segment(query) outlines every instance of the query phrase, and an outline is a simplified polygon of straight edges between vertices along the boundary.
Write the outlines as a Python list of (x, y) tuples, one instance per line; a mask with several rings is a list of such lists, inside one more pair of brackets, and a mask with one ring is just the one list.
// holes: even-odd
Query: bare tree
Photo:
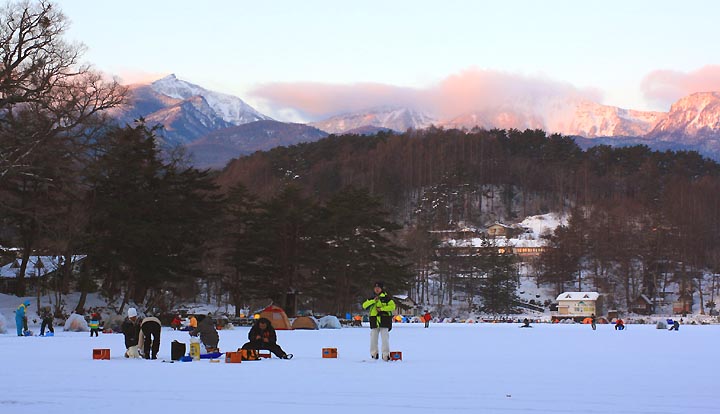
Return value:
[[(91, 70), (89, 65), (80, 63), (80, 57), (84, 50), (84, 45), (67, 43), (62, 37), (67, 29), (67, 20), (63, 13), (48, 1), (33, 2), (27, 0), (7, 3), (0, 11), (0, 181), (12, 173), (20, 173), (31, 153), (54, 139), (83, 136), (87, 136), (90, 121), (107, 109), (120, 105), (124, 99), (126, 89), (114, 81), (105, 81), (101, 75)], [(52, 120), (51, 127), (38, 130), (21, 143), (8, 141), (25, 111), (40, 113)]]

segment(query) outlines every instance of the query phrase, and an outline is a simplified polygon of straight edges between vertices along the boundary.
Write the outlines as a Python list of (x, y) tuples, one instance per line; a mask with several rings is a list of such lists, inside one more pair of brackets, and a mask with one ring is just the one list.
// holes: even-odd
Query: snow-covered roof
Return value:
[(564, 292), (558, 296), (556, 300), (558, 301), (565, 300), (597, 300), (600, 294), (596, 292)]
[[(62, 256), (38, 256), (32, 255), (29, 259), (25, 274), (25, 277), (45, 276), (45, 274), (51, 273), (57, 270), (63, 258)], [(18, 258), (4, 266), (0, 267), (0, 277), (5, 278), (17, 278), (20, 267), (21, 259)], [(85, 258), (85, 255), (76, 255), (72, 257), (72, 261), (76, 262)]]
[[(546, 240), (522, 238), (512, 238), (508, 239), (502, 236), (490, 240), (492, 246), (497, 247), (505, 247), (509, 246), (516, 247), (544, 247), (546, 244)], [(488, 239), (478, 238), (470, 238), (472, 239), (460, 240), (458, 239), (450, 240), (446, 243), (450, 246), (463, 247), (483, 247), (483, 241), (488, 241)]]

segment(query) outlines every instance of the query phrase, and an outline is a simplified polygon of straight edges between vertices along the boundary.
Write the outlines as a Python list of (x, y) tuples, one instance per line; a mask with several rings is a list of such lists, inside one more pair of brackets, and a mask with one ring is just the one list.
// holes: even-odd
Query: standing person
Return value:
[(197, 324), (197, 327), (188, 333), (192, 336), (198, 336), (208, 352), (212, 352), (213, 350), (217, 350), (219, 341), (219, 336), (212, 318), (210, 314), (209, 314)]
[(424, 328), (428, 328), (432, 317), (431, 318), (431, 314), (426, 310), (424, 315), (423, 316), (423, 320), (425, 324)]
[(20, 304), (16, 310), (15, 314), (17, 333), (18, 336), (24, 336), (24, 332), (28, 331), (27, 318), (27, 314), (26, 316), (27, 309), (30, 305), (30, 300), (26, 300), (21, 304)]
[(596, 317), (594, 313), (592, 314), (591, 315), (591, 324), (592, 330), (596, 330)]
[(90, 337), (94, 337), (92, 336), (99, 337), (100, 318), (99, 314), (97, 312), (93, 312), (91, 315), (89, 327), (90, 327)]
[(160, 347), (160, 342), (161, 324), (159, 319), (155, 317), (145, 317), (142, 321), (140, 325), (138, 344), (142, 352), (143, 359), (157, 359), (157, 355)]
[(139, 358), (138, 346), (139, 328), (137, 317), (137, 312), (135, 308), (128, 308), (127, 317), (123, 323), (121, 329), (124, 336), (126, 349), (125, 356), (127, 358)]
[(287, 354), (277, 343), (277, 338), (275, 330), (272, 326), (271, 322), (266, 318), (259, 318), (253, 325), (249, 332), (248, 336), (249, 342), (243, 345), (241, 349), (254, 349), (258, 350), (262, 349), (271, 351), (273, 353), (278, 357), (282, 359), (290, 359), (294, 356), (291, 354)]
[(53, 316), (50, 306), (40, 308), (41, 327), (40, 336), (44, 336), (46, 327), (47, 327), (49, 332), (54, 334), (53, 321)]
[(392, 298), (384, 290), (384, 286), (383, 282), (379, 281), (375, 283), (373, 288), (374, 296), (363, 302), (362, 307), (369, 311), (369, 318), (371, 331), (370, 340), (370, 351), (372, 359), (378, 359), (378, 335), (382, 340), (382, 359), (388, 362), (390, 358), (389, 333), (392, 328), (392, 312), (396, 307), (395, 303)]

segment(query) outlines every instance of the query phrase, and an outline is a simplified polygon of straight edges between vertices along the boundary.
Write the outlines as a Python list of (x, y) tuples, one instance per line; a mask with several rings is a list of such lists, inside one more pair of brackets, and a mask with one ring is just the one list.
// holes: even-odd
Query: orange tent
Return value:
[(588, 317), (587, 317), (583, 319), (582, 323), (585, 324), (591, 324), (592, 322), (592, 318)]
[(275, 305), (271, 305), (266, 308), (261, 312), (260, 317), (262, 318), (266, 318), (270, 321), (272, 325), (275, 330), (291, 330), (293, 329), (287, 316), (283, 309)]

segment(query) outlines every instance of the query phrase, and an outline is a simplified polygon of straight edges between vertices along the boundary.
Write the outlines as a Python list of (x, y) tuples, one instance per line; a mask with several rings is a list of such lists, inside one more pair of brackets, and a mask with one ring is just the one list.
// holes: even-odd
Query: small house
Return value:
[(501, 237), (505, 237), (509, 238), (521, 233), (522, 229), (512, 226), (497, 222), (487, 228), (487, 233), (488, 237), (492, 238)]
[(632, 312), (643, 315), (649, 315), (653, 313), (654, 309), (653, 303), (651, 299), (642, 293), (632, 304)]
[(603, 312), (601, 298), (598, 292), (564, 292), (556, 298), (558, 303), (557, 308), (557, 316), (562, 317), (586, 317), (593, 314), (599, 315)]

